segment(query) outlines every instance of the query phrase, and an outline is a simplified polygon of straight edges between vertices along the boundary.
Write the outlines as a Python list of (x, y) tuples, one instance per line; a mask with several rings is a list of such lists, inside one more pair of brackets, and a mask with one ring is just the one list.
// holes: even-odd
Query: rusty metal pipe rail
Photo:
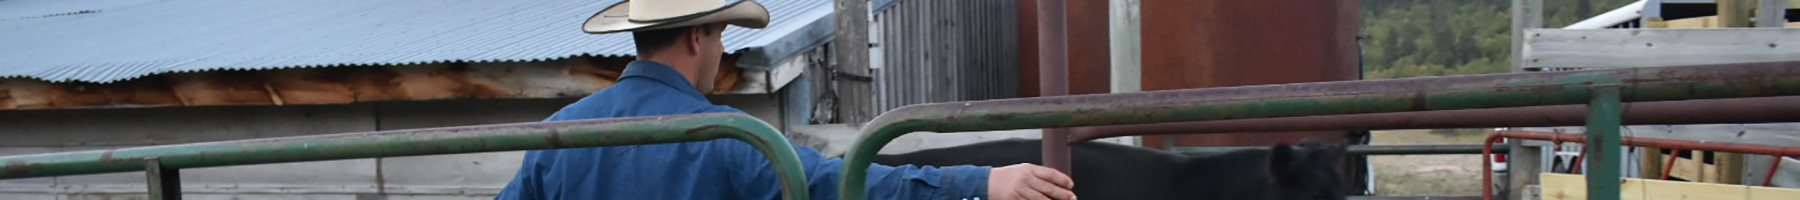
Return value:
[[(1352, 155), (1413, 155), (1436, 154), (1478, 154), (1483, 152), (1483, 145), (1465, 144), (1467, 145), (1351, 145), (1346, 148), (1346, 153)], [(1498, 152), (1509, 152), (1511, 149), (1506, 146), (1491, 149)]]
[[(1585, 105), (1558, 105), (1521, 107), (1410, 112), (1250, 119), (1162, 123), (1152, 124), (1097, 126), (1075, 128), (1070, 142), (1077, 142), (1111, 137), (1143, 135), (1254, 132), (1365, 130), (1464, 128), (1576, 126), (1584, 124), (1586, 111)], [(1800, 96), (1766, 97), (1626, 103), (1622, 123), (1629, 125), (1652, 125), (1744, 123), (1800, 122)]]
[[(1685, 150), (1698, 150), (1771, 155), (1779, 157), (1784, 156), (1800, 156), (1800, 147), (1790, 147), (1740, 143), (1699, 141), (1672, 139), (1637, 137), (1621, 137), (1621, 145), (1628, 146), (1680, 149)], [(1492, 199), (1492, 174), (1490, 154), (1494, 144), (1503, 138), (1542, 140), (1560, 142), (1570, 142), (1587, 143), (1587, 136), (1582, 134), (1571, 134), (1544, 132), (1507, 130), (1498, 132), (1489, 136), (1484, 142), (1483, 163), (1483, 199)]]
[[(1479, 144), (1450, 144), (1446, 145), (1346, 145), (1344, 153), (1348, 155), (1425, 155), (1448, 154), (1480, 154), (1484, 152), (1484, 146)], [(1235, 150), (1254, 149), (1268, 150), (1269, 146), (1233, 146), (1229, 147), (1178, 147), (1172, 151), (1182, 154), (1192, 156), (1203, 156)], [(1503, 153), (1511, 151), (1508, 146), (1490, 147), (1493, 152)]]
[(884, 113), (866, 125), (855, 147), (847, 154), (840, 190), (843, 199), (864, 199), (864, 182), (871, 159), (882, 146), (901, 135), (925, 131), (945, 133), (954, 132), (1221, 120), (1491, 108), (1586, 104), (1594, 102), (1634, 102), (1800, 95), (1800, 62), (1774, 62), (1666, 67), (1523, 73), (1291, 84), (1176, 90), (1115, 94), (1083, 95), (912, 105)]
[[(808, 193), (804, 172), (793, 146), (776, 130), (764, 122), (747, 115), (732, 113), (699, 114), (492, 125), (337, 134), (125, 148), (117, 149), (0, 157), (5, 169), (0, 171), (0, 179), (137, 171), (150, 169), (150, 177), (176, 178), (159, 172), (171, 172), (175, 169), (188, 168), (365, 158), (587, 147), (686, 142), (729, 138), (746, 142), (757, 148), (771, 160), (783, 187), (782, 194), (785, 199), (807, 199)], [(165, 185), (170, 181), (151, 179), (152, 197), (178, 197), (178, 193), (157, 195), (179, 186)]]

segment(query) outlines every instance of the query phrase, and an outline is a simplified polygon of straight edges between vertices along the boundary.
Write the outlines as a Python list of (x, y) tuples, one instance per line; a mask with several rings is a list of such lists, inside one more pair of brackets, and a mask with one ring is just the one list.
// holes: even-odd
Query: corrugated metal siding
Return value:
[[(629, 56), (636, 52), (628, 34), (591, 35), (580, 32), (578, 26), (594, 13), (619, 0), (546, 0), (524, 1), (449, 0), (370, 1), (364, 0), (269, 0), (263, 1), (203, 0), (131, 1), (108, 3), (50, 0), (9, 0), (0, 2), (0, 41), (0, 77), (28, 77), (51, 81), (111, 82), (162, 73), (216, 70), (253, 70), (310, 67), (468, 62), (538, 61), (582, 55)], [(727, 51), (754, 50), (773, 44), (818, 44), (830, 35), (808, 34), (812, 37), (788, 37), (792, 32), (813, 33), (832, 10), (829, 0), (762, 0), (776, 20), (765, 30), (728, 29), (725, 40)], [(764, 53), (753, 54), (791, 56), (792, 52)]]
[(910, 0), (898, 2), (876, 12), (874, 28), (880, 31), (878, 38), (879, 57), (871, 60), (881, 67), (875, 70), (876, 103), (877, 111), (885, 111), (907, 105), (924, 103), (989, 99), (1018, 97), (1019, 93), (1016, 11), (1016, 2), (1011, 0)]

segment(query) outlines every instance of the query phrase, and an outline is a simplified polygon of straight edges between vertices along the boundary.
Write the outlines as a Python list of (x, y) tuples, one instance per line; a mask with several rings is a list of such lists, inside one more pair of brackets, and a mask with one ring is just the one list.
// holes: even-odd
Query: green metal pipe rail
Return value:
[(782, 196), (787, 199), (807, 199), (808, 195), (804, 172), (793, 146), (776, 130), (764, 122), (747, 115), (732, 113), (700, 114), (493, 125), (323, 135), (155, 146), (88, 151), (0, 157), (5, 169), (0, 171), (0, 179), (121, 172), (147, 170), (152, 199), (179, 199), (178, 170), (184, 168), (387, 157), (626, 145), (686, 142), (729, 138), (746, 142), (759, 149), (771, 160), (783, 186)]
[[(886, 112), (864, 126), (855, 147), (847, 153), (840, 187), (841, 199), (854, 200), (864, 199), (865, 180), (872, 157), (887, 143), (904, 134), (927, 131), (939, 133), (1199, 121), (1467, 109), (1588, 104), (1590, 133), (1597, 143), (1589, 154), (1601, 158), (1615, 158), (1621, 155), (1617, 151), (1620, 102), (1634, 102), (1800, 95), (1800, 62), (1774, 62), (1668, 67), (1525, 73), (1291, 84), (1090, 95), (1064, 96), (913, 105)], [(1595, 159), (1608, 161), (1595, 165), (1594, 174), (1615, 174), (1610, 181), (1604, 176), (1588, 176), (1590, 191), (1617, 190), (1618, 165), (1616, 159)], [(1589, 199), (1615, 199), (1619, 197), (1594, 195)]]

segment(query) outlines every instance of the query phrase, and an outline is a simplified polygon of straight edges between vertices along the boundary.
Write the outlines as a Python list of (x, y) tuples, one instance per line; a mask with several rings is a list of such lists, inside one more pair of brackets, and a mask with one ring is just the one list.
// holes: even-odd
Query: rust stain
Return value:
[(720, 94), (725, 93), (736, 87), (737, 83), (742, 79), (741, 72), (736, 64), (741, 55), (735, 54), (731, 55), (726, 55), (721, 58), (720, 64), (714, 78), (713, 90), (708, 92), (708, 94)]
[(545, 128), (548, 132), (548, 136), (545, 136), (546, 143), (552, 147), (557, 148), (565, 148), (561, 140), (560, 136), (561, 138), (562, 133), (560, 129), (552, 128)]
[(495, 82), (484, 79), (478, 78), (472, 74), (467, 63), (454, 63), (450, 67), (439, 70), (447, 75), (444, 77), (448, 79), (453, 83), (450, 87), (450, 91), (457, 93), (456, 97), (463, 98), (476, 98), (480, 99), (512, 97), (515, 89), (509, 89)]
[(344, 67), (333, 67), (329, 68), (311, 68), (263, 72), (270, 79), (265, 83), (276, 89), (273, 95), (286, 104), (339, 104), (355, 102), (355, 94), (351, 88), (351, 74), (362, 73), (367, 69)]
[[(17, 106), (13, 103), (16, 101), (12, 98), (10, 90), (6, 88), (0, 88), (0, 109), (17, 109)], [(0, 82), (0, 86), (6, 85), (4, 82)]]
[(266, 79), (264, 75), (251, 71), (211, 71), (207, 72), (181, 73), (164, 75), (169, 79), (170, 86), (176, 95), (183, 97), (183, 101), (190, 105), (265, 105), (273, 102), (268, 93), (262, 86)]
[(114, 150), (106, 150), (102, 155), (100, 159), (101, 163), (115, 163), (114, 159), (113, 158)]
[(42, 168), (42, 164), (34, 163), (28, 163), (21, 161), (14, 160), (6, 162), (4, 169), (8, 174), (17, 175), (29, 174), (38, 169)]
[[(27, 78), (7, 78), (0, 85), (0, 110), (60, 109), (109, 106), (153, 107), (170, 106), (261, 105), (294, 104), (342, 104), (360, 102), (453, 99), (532, 98), (555, 98), (583, 96), (615, 84), (626, 64), (634, 59), (627, 57), (597, 57), (584, 56), (563, 60), (530, 63), (563, 71), (567, 74), (543, 74), (521, 73), (514, 69), (481, 70), (462, 64), (437, 64), (390, 66), (350, 66), (247, 71), (231, 70), (161, 74), (106, 84), (74, 82), (53, 83)], [(738, 55), (727, 55), (722, 59), (720, 72), (713, 93), (723, 92), (738, 86), (743, 73), (734, 66)]]
[(357, 71), (360, 73), (349, 74), (346, 81), (351, 86), (349, 90), (352, 94), (354, 101), (361, 102), (404, 99), (394, 95), (400, 93), (397, 89), (401, 83), (394, 81), (396, 77), (400, 77), (400, 73), (391, 70), (387, 67), (371, 68)]
[[(1142, 5), (1142, 50), (1142, 89), (1146, 91), (1267, 84), (1354, 80), (1358, 75), (1355, 38), (1358, 27), (1358, 3), (1352, 1), (1265, 0), (1261, 1), (1145, 1)], [(1176, 146), (1229, 146), (1270, 145), (1278, 141), (1291, 141), (1310, 136), (1335, 139), (1343, 138), (1344, 132), (1294, 132), (1296, 133), (1246, 135), (1230, 134), (1143, 136), (1144, 143), (1159, 148), (1163, 138), (1175, 139)], [(1275, 13), (1258, 11), (1277, 7), (1296, 11), (1292, 13)], [(1221, 29), (1208, 27), (1235, 27)], [(1069, 85), (1087, 85), (1082, 82)], [(1104, 32), (1103, 28), (1094, 30)]]

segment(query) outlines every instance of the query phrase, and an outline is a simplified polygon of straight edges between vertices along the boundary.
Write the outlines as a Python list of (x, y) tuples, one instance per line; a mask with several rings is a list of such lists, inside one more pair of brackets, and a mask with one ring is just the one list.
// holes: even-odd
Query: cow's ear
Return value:
[(1295, 151), (1291, 146), (1285, 143), (1280, 143), (1271, 148), (1271, 154), (1269, 158), (1270, 163), (1269, 167), (1269, 171), (1276, 180), (1286, 180), (1290, 174), (1289, 166), (1293, 164)]

